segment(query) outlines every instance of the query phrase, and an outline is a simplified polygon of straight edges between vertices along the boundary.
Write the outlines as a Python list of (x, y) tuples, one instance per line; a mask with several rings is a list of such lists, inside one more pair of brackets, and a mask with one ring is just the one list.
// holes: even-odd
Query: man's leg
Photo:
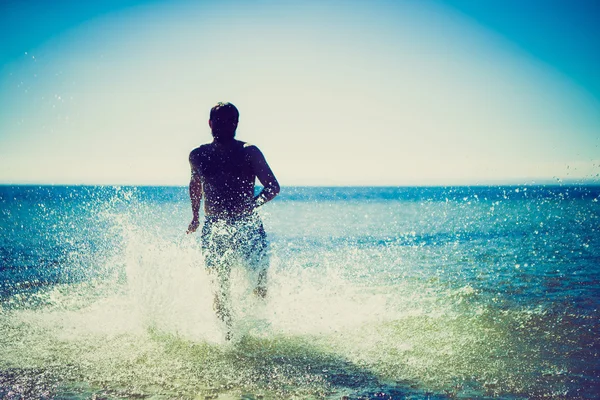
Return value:
[(228, 241), (226, 236), (213, 231), (216, 223), (207, 219), (203, 228), (202, 235), (202, 246), (204, 254), (205, 264), (207, 270), (211, 276), (211, 284), (214, 295), (213, 308), (218, 318), (225, 323), (227, 331), (226, 336), (227, 340), (231, 339), (232, 325), (232, 317), (229, 292), (230, 292), (231, 250), (228, 248), (232, 246)]
[[(211, 272), (217, 275), (213, 282), (214, 297), (213, 308), (218, 318), (225, 323), (227, 329), (226, 338), (227, 340), (231, 339), (232, 324), (232, 320), (230, 298), (230, 265), (221, 265)], [(223, 264), (227, 264), (225, 261)]]
[(257, 284), (253, 292), (256, 296), (265, 299), (267, 295), (267, 268), (262, 268), (258, 273)]
[(268, 242), (262, 223), (258, 218), (250, 222), (245, 228), (245, 237), (243, 243), (243, 253), (248, 270), (253, 275), (253, 281), (255, 285), (253, 292), (259, 298), (266, 298), (267, 294), (267, 273), (269, 265)]

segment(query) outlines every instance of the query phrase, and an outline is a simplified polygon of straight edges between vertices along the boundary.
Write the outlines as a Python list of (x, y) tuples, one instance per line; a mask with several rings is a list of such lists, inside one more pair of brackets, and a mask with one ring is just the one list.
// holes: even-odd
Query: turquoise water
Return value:
[(315, 398), (526, 398), (597, 398), (600, 390), (598, 307), (600, 303), (600, 187), (581, 186), (533, 187), (363, 188), (284, 188), (280, 196), (260, 210), (272, 246), (268, 299), (262, 303), (252, 296), (247, 274), (240, 269), (233, 270), (234, 341), (224, 341), (224, 330), (213, 314), (210, 282), (204, 270), (198, 236), (184, 235), (191, 216), (186, 188), (156, 187), (1, 187), (0, 192), (0, 398), (191, 398), (248, 399)]

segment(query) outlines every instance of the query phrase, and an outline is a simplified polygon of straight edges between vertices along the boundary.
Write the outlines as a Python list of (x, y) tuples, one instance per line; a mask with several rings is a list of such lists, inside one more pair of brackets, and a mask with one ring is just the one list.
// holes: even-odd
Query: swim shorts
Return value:
[(262, 273), (268, 266), (268, 243), (265, 231), (260, 217), (255, 213), (248, 216), (226, 219), (207, 216), (201, 234), (201, 243), (206, 267), (209, 271), (216, 270), (219, 274), (229, 271), (233, 264), (238, 263), (255, 272)]

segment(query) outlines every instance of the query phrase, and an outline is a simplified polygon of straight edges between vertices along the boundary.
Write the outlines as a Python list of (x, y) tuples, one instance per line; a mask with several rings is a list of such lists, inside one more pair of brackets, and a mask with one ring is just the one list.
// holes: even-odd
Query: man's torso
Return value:
[(255, 174), (248, 150), (248, 144), (236, 140), (224, 145), (212, 143), (203, 145), (193, 150), (189, 157), (194, 169), (194, 173), (198, 174), (201, 180), (205, 206), (205, 215), (209, 216), (227, 218), (235, 218), (252, 213), (253, 207)]

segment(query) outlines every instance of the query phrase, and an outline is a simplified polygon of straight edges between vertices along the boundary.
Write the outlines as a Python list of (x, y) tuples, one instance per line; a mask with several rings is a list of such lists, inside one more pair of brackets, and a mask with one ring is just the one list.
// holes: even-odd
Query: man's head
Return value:
[(210, 114), (209, 125), (211, 128), (213, 137), (217, 140), (229, 140), (234, 138), (239, 119), (239, 113), (236, 107), (233, 104), (220, 102), (211, 109)]

